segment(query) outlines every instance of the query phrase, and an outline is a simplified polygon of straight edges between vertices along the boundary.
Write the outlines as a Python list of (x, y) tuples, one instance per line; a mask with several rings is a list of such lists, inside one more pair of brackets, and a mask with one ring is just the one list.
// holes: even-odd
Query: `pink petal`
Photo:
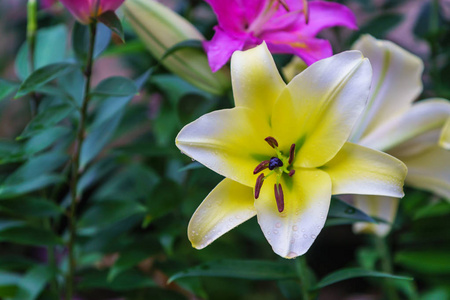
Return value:
[(122, 4), (125, 0), (101, 0), (100, 6), (101, 10), (101, 12), (110, 11), (114, 11), (118, 9)]
[(332, 55), (332, 49), (330, 43), (326, 40), (314, 38), (302, 37), (300, 33), (295, 34), (291, 32), (284, 32), (280, 33), (265, 34), (263, 39), (266, 40), (269, 50), (273, 53), (290, 53), (298, 56), (304, 60), (307, 65), (309, 65), (321, 59), (329, 57)]
[[(321, 30), (331, 27), (336, 26), (343, 26), (355, 30), (357, 29), (356, 21), (356, 17), (350, 9), (345, 6), (341, 4), (331, 2), (317, 1), (313, 1), (309, 3), (309, 23), (302, 28), (302, 34), (308, 36), (312, 37), (317, 35)], [(302, 14), (302, 20), (304, 20), (304, 16)]]
[(91, 4), (89, 0), (60, 0), (60, 1), (69, 11), (78, 21), (84, 24), (86, 24), (90, 23)]
[(219, 25), (226, 31), (238, 35), (244, 33), (246, 29), (263, 10), (269, 0), (230, 0), (226, 1), (220, 0), (205, 0), (212, 8), (217, 17)]
[(241, 50), (244, 48), (245, 40), (236, 38), (230, 35), (226, 32), (220, 27), (216, 25), (215, 30), (215, 34), (211, 41), (207, 41), (203, 42), (203, 46), (206, 52), (208, 57), (208, 61), (212, 71), (214, 72), (218, 71), (221, 67), (227, 63), (234, 51)]

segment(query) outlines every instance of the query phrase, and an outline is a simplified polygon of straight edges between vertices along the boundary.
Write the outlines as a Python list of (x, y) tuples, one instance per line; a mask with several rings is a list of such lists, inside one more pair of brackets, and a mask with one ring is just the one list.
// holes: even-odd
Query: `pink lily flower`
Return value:
[(215, 34), (211, 41), (205, 41), (203, 45), (208, 56), (209, 63), (213, 72), (219, 70), (230, 58), (234, 51), (251, 49), (265, 41), (271, 53), (287, 53), (296, 55), (303, 59), (307, 65), (332, 55), (332, 49), (330, 43), (326, 40), (314, 38), (323, 29), (335, 26), (344, 26), (351, 29), (357, 29), (355, 16), (346, 6), (336, 3), (321, 1), (313, 1), (309, 3), (305, 0), (230, 0), (226, 1), (220, 0), (205, 0), (212, 8), (218, 19), (218, 24), (215, 28)]
[(107, 11), (114, 11), (126, 0), (60, 0), (63, 4), (78, 21), (83, 24), (88, 24), (92, 22), (92, 19), (97, 17), (101, 14)]

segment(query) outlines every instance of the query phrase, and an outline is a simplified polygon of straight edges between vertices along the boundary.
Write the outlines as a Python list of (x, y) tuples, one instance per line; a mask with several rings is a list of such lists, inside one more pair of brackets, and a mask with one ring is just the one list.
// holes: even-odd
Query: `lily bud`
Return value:
[(103, 13), (107, 11), (115, 11), (125, 0), (61, 0), (62, 3), (69, 11), (80, 23), (84, 24), (88, 24), (92, 22), (92, 20), (96, 18)]
[(225, 68), (218, 72), (212, 73), (205, 53), (202, 49), (186, 48), (180, 49), (164, 58), (163, 57), (167, 50), (179, 43), (188, 40), (197, 40), (202, 41), (206, 39), (203, 36), (192, 24), (182, 17), (163, 5), (153, 0), (127, 0), (124, 6), (125, 14), (129, 23), (154, 57), (160, 61), (169, 70), (195, 86), (201, 89), (214, 94), (223, 94), (231, 85), (230, 74), (229, 69)]

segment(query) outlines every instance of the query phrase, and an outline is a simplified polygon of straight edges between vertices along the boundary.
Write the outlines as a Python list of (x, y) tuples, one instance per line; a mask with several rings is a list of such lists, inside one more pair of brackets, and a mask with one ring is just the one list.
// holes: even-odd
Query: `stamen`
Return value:
[(308, 2), (307, 0), (303, 0), (303, 12), (305, 16), (305, 24), (308, 24), (309, 22), (309, 7)]
[(283, 7), (288, 13), (290, 10), (286, 2), (284, 1), (286, 0), (278, 0), (278, 1)]
[(284, 195), (281, 184), (278, 184), (278, 188), (276, 183), (275, 185), (274, 183), (274, 187), (275, 197), (276, 201), (278, 210), (280, 213), (283, 212), (284, 208)]
[(269, 136), (265, 138), (265, 141), (273, 148), (274, 148), (278, 147), (278, 143), (276, 139), (273, 137)]
[(290, 171), (288, 174), (291, 178), (295, 173), (295, 170), (293, 169), (291, 170)]
[(294, 160), (295, 152), (295, 144), (292, 144), (290, 148), (289, 158), (288, 163), (289, 161), (289, 165), (292, 164), (293, 160)]
[(269, 162), (268, 168), (270, 169), (268, 170), (273, 170), (278, 167), (282, 167), (283, 166), (283, 162), (278, 158), (276, 157), (272, 157)]
[(264, 173), (263, 173), (259, 175), (256, 181), (255, 188), (255, 195), (254, 193), (255, 199), (258, 199), (260, 193), (260, 189), (261, 190), (264, 179)]
[(269, 162), (270, 161), (266, 160), (264, 161), (263, 161), (254, 169), (253, 174), (256, 174), (267, 168), (269, 164)]

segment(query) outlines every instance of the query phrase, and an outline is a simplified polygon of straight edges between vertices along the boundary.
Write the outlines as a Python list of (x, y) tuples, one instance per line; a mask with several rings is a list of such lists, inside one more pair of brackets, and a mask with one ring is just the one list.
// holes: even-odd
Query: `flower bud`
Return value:
[(115, 11), (125, 0), (61, 0), (62, 3), (69, 11), (80, 23), (84, 24), (88, 24), (92, 22), (92, 18), (93, 20), (103, 13), (107, 11)]
[(178, 49), (173, 53), (164, 58), (163, 57), (167, 50), (179, 43), (188, 40), (197, 40), (202, 41), (206, 39), (203, 36), (192, 24), (182, 17), (163, 5), (153, 0), (127, 0), (123, 7), (128, 21), (153, 56), (157, 59), (169, 70), (195, 86), (201, 89), (214, 94), (223, 94), (231, 85), (229, 69), (225, 68), (219, 72), (213, 74), (208, 63), (206, 55), (202, 49), (186, 48)]

